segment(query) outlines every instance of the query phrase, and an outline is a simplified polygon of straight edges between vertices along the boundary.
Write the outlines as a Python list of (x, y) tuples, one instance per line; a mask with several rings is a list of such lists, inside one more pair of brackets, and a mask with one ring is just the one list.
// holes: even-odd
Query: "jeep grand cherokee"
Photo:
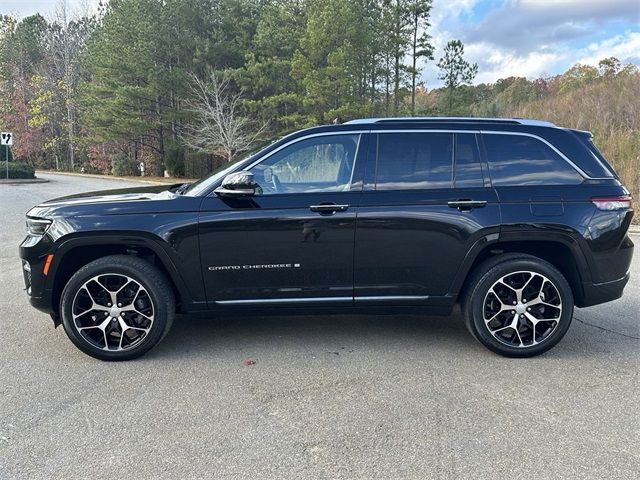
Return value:
[(586, 307), (620, 298), (628, 278), (634, 243), (626, 235), (632, 216), (630, 194), (592, 142), (590, 134), (535, 120), (462, 118), (364, 119), (296, 132), (196, 183), (166, 187), (148, 187), (88, 193), (50, 200), (27, 212), (28, 235), (19, 249), (31, 305), (51, 315), (56, 325), (61, 323), (72, 342), (85, 353), (104, 360), (123, 360), (140, 356), (158, 343), (169, 330), (176, 312), (247, 313), (411, 313), (448, 315), (459, 302), (467, 327), (476, 339), (496, 353), (516, 357), (536, 356), (557, 344), (569, 328), (575, 306)]

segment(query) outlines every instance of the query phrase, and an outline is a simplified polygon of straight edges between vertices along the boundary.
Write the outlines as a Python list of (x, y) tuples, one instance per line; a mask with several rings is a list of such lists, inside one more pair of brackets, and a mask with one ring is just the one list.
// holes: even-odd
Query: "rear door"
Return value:
[(240, 305), (255, 306), (274, 304), (353, 303), (353, 260), (355, 221), (358, 201), (362, 187), (362, 177), (358, 170), (360, 146), (366, 136), (357, 132), (313, 136), (294, 140), (247, 169), (254, 173), (259, 193), (251, 198), (224, 198), (213, 195), (203, 201), (199, 224), (202, 268), (208, 301), (216, 305)]
[(578, 218), (577, 230), (582, 231), (593, 214), (594, 208), (587, 190), (581, 187), (584, 178), (566, 159), (560, 151), (543, 139), (528, 133), (483, 131), (482, 138), (492, 182), (501, 202), (502, 222), (501, 239), (510, 240), (512, 231), (521, 235), (523, 231), (529, 229), (533, 235), (544, 230), (544, 225), (571, 225)]
[(498, 236), (500, 221), (500, 212), (496, 194), (486, 180), (477, 142), (478, 132), (460, 131), (384, 131), (371, 135), (366, 182), (360, 205), (356, 227), (354, 281), (354, 293), (357, 304), (424, 304), (435, 305), (449, 302), (452, 284), (460, 267), (471, 248), (487, 236)]

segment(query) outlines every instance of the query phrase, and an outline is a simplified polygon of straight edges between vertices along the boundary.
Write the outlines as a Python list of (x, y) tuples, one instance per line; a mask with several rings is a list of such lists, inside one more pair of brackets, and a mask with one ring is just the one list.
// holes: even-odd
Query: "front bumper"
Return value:
[(25, 288), (30, 303), (34, 308), (51, 315), (54, 311), (52, 304), (52, 288), (50, 280), (44, 273), (44, 268), (47, 256), (52, 252), (52, 243), (46, 235), (36, 242), (34, 238), (29, 236), (21, 243), (19, 250)]

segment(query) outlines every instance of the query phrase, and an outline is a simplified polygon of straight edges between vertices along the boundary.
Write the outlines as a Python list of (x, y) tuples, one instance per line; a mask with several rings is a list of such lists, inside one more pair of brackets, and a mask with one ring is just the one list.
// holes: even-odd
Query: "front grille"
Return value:
[(30, 265), (27, 261), (23, 261), (23, 274), (25, 286), (25, 290), (26, 290), (28, 295), (31, 295), (31, 284), (32, 286), (31, 269)]

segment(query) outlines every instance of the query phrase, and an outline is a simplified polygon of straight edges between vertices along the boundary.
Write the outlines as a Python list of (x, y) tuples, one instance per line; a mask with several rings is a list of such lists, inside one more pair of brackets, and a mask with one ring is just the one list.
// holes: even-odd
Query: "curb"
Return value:
[[(150, 180), (146, 180), (114, 176), (106, 175), (90, 174), (86, 174), (70, 172), (46, 171), (36, 170), (36, 173), (71, 176), (80, 177), (101, 179), (110, 180), (120, 181), (137, 182), (149, 184), (154, 185), (172, 185), (168, 182), (162, 182)], [(180, 179), (174, 179), (178, 181), (173, 183), (180, 183)]]
[(48, 183), (49, 180), (38, 178), (32, 179), (0, 179), (0, 185), (16, 185), (29, 184)]

